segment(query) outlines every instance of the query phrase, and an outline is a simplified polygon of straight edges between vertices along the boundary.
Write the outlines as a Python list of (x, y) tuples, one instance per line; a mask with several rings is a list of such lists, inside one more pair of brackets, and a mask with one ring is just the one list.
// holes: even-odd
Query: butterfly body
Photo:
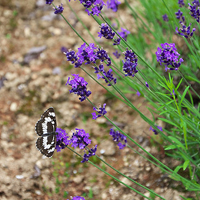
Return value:
[(54, 110), (51, 106), (50, 108), (45, 111), (41, 116), (41, 117), (38, 121), (35, 126), (35, 130), (39, 137), (38, 138), (36, 142), (36, 146), (39, 151), (44, 155), (49, 158), (52, 157), (53, 154), (56, 146), (56, 134), (57, 136), (56, 129), (57, 125), (56, 122), (56, 118)]

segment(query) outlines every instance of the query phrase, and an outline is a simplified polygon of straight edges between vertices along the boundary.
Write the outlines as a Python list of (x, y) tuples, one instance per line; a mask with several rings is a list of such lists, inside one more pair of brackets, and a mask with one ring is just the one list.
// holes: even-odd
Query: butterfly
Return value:
[(42, 114), (40, 119), (38, 121), (35, 126), (35, 130), (36, 132), (39, 136), (36, 142), (36, 146), (37, 148), (41, 153), (42, 154), (49, 158), (52, 157), (53, 154), (56, 146), (56, 134), (57, 136), (56, 129), (57, 125), (56, 122), (56, 118), (55, 113), (53, 107), (50, 107)]

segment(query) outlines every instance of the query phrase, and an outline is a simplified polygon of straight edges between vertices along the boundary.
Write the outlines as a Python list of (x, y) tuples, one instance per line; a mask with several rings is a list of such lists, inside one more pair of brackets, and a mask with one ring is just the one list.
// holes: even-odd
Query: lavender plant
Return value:
[[(88, 101), (95, 112), (91, 113), (91, 117), (95, 120), (100, 117), (104, 117), (112, 124), (114, 128), (110, 129), (110, 134), (120, 149), (129, 148), (133, 150), (131, 146), (132, 142), (146, 154), (143, 157), (166, 173), (174, 180), (182, 182), (186, 190), (195, 192), (197, 200), (200, 196), (200, 183), (199, 179), (200, 175), (199, 166), (200, 159), (199, 152), (200, 136), (199, 132), (200, 126), (199, 122), (200, 116), (199, 90), (194, 89), (191, 80), (199, 86), (199, 57), (199, 39), (195, 35), (199, 27), (199, 1), (194, 1), (188, 4), (189, 9), (184, 1), (171, 1), (166, 4), (165, 0), (159, 1), (140, 1), (146, 11), (144, 17), (150, 21), (144, 22), (135, 11), (133, 7), (125, 0), (125, 4), (130, 10), (133, 17), (141, 23), (136, 25), (138, 25), (138, 30), (145, 34), (151, 34), (152, 38), (150, 48), (157, 48), (157, 51), (152, 52), (152, 61), (149, 61), (144, 55), (145, 50), (149, 50), (143, 38), (138, 39), (139, 36), (133, 35), (127, 30), (122, 20), (121, 31), (116, 29), (108, 18), (103, 13), (104, 6), (115, 12), (120, 8), (120, 2), (116, 0), (108, 0), (107, 4), (100, 0), (80, 0), (87, 14), (95, 21), (99, 27), (98, 37), (109, 44), (114, 49), (112, 54), (109, 55), (97, 42), (94, 36), (87, 29), (95, 43), (88, 44), (73, 27), (62, 13), (65, 5), (55, 6), (53, 1), (46, 0), (46, 4), (53, 5), (55, 14), (60, 14), (74, 32), (83, 40), (83, 44), (77, 49), (69, 50), (64, 51), (66, 58), (77, 70), (77, 74), (72, 74), (73, 78), (69, 78), (65, 87), (71, 87), (69, 91), (79, 96), (80, 102)], [(88, 83), (84, 78), (79, 76), (79, 70), (82, 70), (92, 79), (115, 97), (125, 104), (132, 110), (136, 111), (144, 121), (149, 124), (150, 129), (155, 135), (159, 135), (164, 142), (163, 146), (169, 156), (182, 162), (174, 170), (161, 162), (147, 151), (111, 120), (107, 117), (106, 102), (99, 109), (89, 98), (92, 92), (87, 89)], [(87, 148), (91, 141), (86, 130), (76, 128), (70, 137), (63, 129), (57, 128), (57, 140), (56, 149), (58, 152), (66, 148), (70, 149), (78, 156), (82, 158), (82, 162), (88, 162), (106, 174), (135, 192), (147, 199), (153, 199), (121, 181), (117, 178), (90, 161), (91, 157), (95, 156), (108, 167), (111, 168), (119, 174), (161, 199), (165, 199), (154, 191), (135, 181), (110, 165), (96, 154), (98, 146)], [(127, 90), (134, 91), (135, 94), (143, 96), (153, 105), (155, 109), (151, 110), (153, 117), (153, 121), (147, 117), (127, 98), (126, 94)], [(175, 33), (177, 37), (182, 37), (188, 52), (185, 56), (179, 47), (178, 48), (172, 38)], [(165, 128), (156, 124), (155, 115), (159, 115), (158, 119), (166, 123)], [(188, 171), (189, 177), (181, 175), (177, 172), (181, 169)], [(84, 149), (82, 156), (70, 147)], [(173, 12), (169, 9), (171, 6), (177, 9)], [(157, 21), (159, 21), (164, 26), (158, 25)], [(83, 197), (75, 197), (72, 199), (80, 199)], [(148, 25), (153, 23), (153, 28)], [(194, 104), (194, 98), (198, 100)], [(190, 24), (185, 25), (189, 20)], [(55, 4), (60, 3), (55, 0)], [(167, 22), (170, 26), (165, 26)], [(169, 35), (165, 34), (164, 29)], [(120, 58), (121, 62), (116, 61)], [(141, 44), (137, 43), (141, 40)]]

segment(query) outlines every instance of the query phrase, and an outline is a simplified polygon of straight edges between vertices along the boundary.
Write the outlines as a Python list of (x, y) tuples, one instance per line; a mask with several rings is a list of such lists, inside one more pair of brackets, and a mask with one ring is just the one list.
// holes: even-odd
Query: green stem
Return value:
[[(152, 199), (144, 195), (135, 189), (126, 184), (118, 179), (114, 176), (104, 170), (92, 162), (88, 160), (88, 163), (92, 164), (92, 165), (98, 169), (103, 172), (107, 175), (109, 176), (118, 182), (122, 184), (133, 191), (141, 195), (141, 196), (150, 200), (152, 200)], [(69, 147), (67, 145), (67, 148), (71, 150), (71, 151), (77, 155), (82, 158), (82, 156), (75, 151)], [(161, 198), (165, 200), (165, 199), (161, 197)]]
[[(183, 181), (185, 182), (189, 182), (194, 188), (200, 189), (199, 187), (196, 187), (198, 186), (190, 182), (189, 181), (178, 174), (176, 173), (168, 167), (161, 162), (156, 158), (148, 152), (140, 145), (135, 141), (127, 134), (123, 131), (115, 124), (106, 116), (104, 115), (105, 118), (118, 130), (135, 144), (141, 149), (149, 156), (162, 166), (164, 168), (171, 172), (173, 174), (174, 174)], [(88, 101), (95, 107), (93, 103), (87, 98)]]

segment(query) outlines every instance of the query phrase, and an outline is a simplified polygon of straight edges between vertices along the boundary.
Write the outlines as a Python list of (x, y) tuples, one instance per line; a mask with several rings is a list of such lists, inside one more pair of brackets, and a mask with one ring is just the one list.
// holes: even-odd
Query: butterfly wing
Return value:
[(53, 154), (55, 149), (56, 143), (56, 135), (52, 134), (51, 135), (42, 137), (38, 137), (37, 141), (36, 142), (36, 146), (39, 151), (44, 155), (47, 157), (50, 157), (48, 158), (52, 157)]
[(56, 126), (57, 128), (55, 113), (53, 107), (50, 107), (50, 108), (46, 110), (43, 114), (42, 116), (41, 114), (41, 119), (39, 120), (38, 121), (35, 126), (35, 130), (38, 135), (41, 136), (44, 134), (49, 133), (55, 132), (56, 130)]

